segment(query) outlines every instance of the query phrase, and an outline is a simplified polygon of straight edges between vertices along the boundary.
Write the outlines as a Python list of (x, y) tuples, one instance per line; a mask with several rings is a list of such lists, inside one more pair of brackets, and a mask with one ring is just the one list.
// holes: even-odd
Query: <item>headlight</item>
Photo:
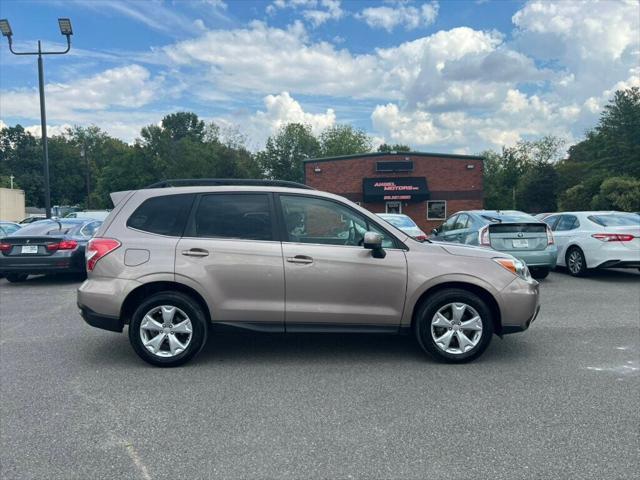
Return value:
[(525, 263), (515, 258), (494, 258), (493, 260), (504, 268), (523, 279), (528, 280), (531, 278), (529, 270)]

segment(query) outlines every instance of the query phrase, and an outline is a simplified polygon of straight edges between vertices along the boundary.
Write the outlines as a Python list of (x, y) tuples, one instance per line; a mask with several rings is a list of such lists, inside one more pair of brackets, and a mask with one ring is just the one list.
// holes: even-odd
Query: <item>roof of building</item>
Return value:
[(342, 160), (347, 160), (366, 157), (397, 156), (402, 157), (412, 156), (413, 157), (434, 157), (458, 159), (477, 160), (484, 160), (483, 157), (475, 155), (452, 154), (425, 152), (366, 152), (368, 153), (363, 153), (348, 155), (316, 158), (303, 160), (304, 163), (319, 162)]

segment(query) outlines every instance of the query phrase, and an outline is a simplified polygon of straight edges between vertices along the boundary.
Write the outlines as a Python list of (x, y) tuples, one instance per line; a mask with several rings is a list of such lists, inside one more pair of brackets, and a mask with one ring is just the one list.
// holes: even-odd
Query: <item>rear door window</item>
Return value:
[(193, 225), (190, 232), (190, 236), (211, 238), (234, 238), (248, 240), (257, 240), (266, 241), (273, 240), (273, 226), (269, 196), (265, 194), (212, 194), (202, 196), (194, 216)]
[(127, 227), (151, 233), (168, 236), (181, 236), (194, 198), (193, 194), (180, 194), (176, 195), (166, 195), (149, 198), (140, 205), (129, 218), (127, 222)]

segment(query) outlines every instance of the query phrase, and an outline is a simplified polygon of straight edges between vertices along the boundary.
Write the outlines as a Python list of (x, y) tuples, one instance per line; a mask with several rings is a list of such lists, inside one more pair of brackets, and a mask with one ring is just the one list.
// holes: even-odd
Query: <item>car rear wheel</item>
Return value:
[(27, 280), (29, 275), (27, 274), (15, 273), (11, 273), (6, 275), (6, 277), (9, 282), (16, 283), (23, 282)]
[(129, 339), (136, 353), (144, 360), (153, 365), (163, 367), (172, 367), (184, 364), (196, 355), (206, 343), (207, 335), (207, 327), (206, 318), (199, 304), (189, 296), (175, 292), (160, 292), (150, 297), (140, 304), (134, 313), (129, 326)]
[(577, 277), (584, 277), (587, 273), (587, 265), (586, 260), (584, 254), (580, 248), (576, 247), (572, 247), (567, 251), (565, 260), (567, 268), (570, 275)]
[(491, 310), (481, 298), (473, 293), (460, 289), (448, 289), (437, 292), (423, 303), (416, 314), (415, 333), (421, 347), (436, 359), (451, 363), (461, 363), (470, 361), (481, 355), (488, 346), (491, 340), (493, 332), (493, 320)]
[(535, 279), (542, 279), (546, 278), (549, 274), (550, 273), (550, 269), (545, 267), (531, 267), (530, 270), (531, 276)]

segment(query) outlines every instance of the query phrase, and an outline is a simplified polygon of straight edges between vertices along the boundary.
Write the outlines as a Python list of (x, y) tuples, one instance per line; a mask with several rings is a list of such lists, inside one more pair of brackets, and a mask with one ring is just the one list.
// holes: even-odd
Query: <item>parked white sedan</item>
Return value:
[(557, 265), (567, 267), (568, 272), (574, 276), (585, 276), (589, 269), (600, 268), (640, 268), (640, 216), (636, 214), (611, 211), (592, 211), (590, 212), (567, 212), (550, 215), (542, 220), (552, 229), (558, 249), (558, 256)]

